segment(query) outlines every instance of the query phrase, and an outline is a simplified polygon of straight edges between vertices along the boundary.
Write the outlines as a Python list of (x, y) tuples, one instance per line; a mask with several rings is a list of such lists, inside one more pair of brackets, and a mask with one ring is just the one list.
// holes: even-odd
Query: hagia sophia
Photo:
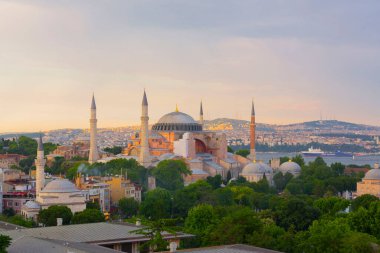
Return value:
[[(141, 131), (133, 135), (126, 148), (124, 148), (122, 156), (112, 157), (107, 158), (106, 161), (119, 157), (129, 158), (133, 158), (139, 161), (139, 163), (146, 167), (152, 167), (162, 160), (169, 159), (184, 159), (192, 172), (193, 173), (185, 178), (185, 183), (188, 184), (195, 181), (219, 174), (224, 178), (237, 178), (239, 175), (244, 177), (249, 181), (256, 182), (264, 178), (272, 185), (273, 173), (273, 169), (268, 165), (262, 162), (256, 160), (255, 143), (256, 135), (255, 110), (253, 101), (251, 111), (250, 136), (251, 141), (250, 148), (250, 154), (247, 158), (227, 152), (227, 142), (225, 133), (210, 131), (203, 129), (204, 118), (202, 101), (201, 101), (198, 121), (184, 112), (180, 112), (177, 106), (174, 112), (168, 113), (164, 115), (149, 129), (149, 108), (147, 95), (144, 90), (142, 102)], [(284, 172), (289, 172), (296, 176), (300, 173), (300, 167), (295, 163), (290, 161), (282, 167)], [(91, 128), (91, 142), (94, 143), (97, 139), (93, 134), (97, 131)], [(97, 159), (90, 156), (90, 162)], [(94, 127), (93, 122), (90, 127)]]

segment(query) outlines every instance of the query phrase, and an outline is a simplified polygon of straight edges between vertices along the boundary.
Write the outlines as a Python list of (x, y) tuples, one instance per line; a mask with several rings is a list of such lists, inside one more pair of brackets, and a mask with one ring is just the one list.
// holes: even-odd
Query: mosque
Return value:
[(256, 182), (264, 178), (266, 178), (270, 184), (273, 180), (273, 171), (270, 166), (262, 162), (256, 162), (255, 141), (256, 138), (255, 109), (252, 101), (250, 131), (250, 137), (251, 141), (250, 154), (247, 158), (227, 152), (227, 142), (225, 133), (203, 130), (203, 106), (201, 101), (200, 107), (199, 120), (197, 121), (187, 114), (179, 111), (177, 106), (175, 111), (166, 114), (159, 119), (157, 123), (153, 124), (152, 129), (149, 131), (148, 100), (145, 90), (144, 92), (142, 102), (141, 131), (133, 136), (123, 152), (124, 155), (131, 158), (136, 158), (144, 167), (152, 167), (162, 160), (169, 159), (184, 159), (192, 172), (192, 174), (184, 179), (186, 184), (211, 176), (220, 175), (224, 178), (236, 178), (241, 175), (251, 182)]
[(357, 191), (358, 192), (354, 193), (355, 198), (356, 196), (360, 196), (366, 194), (370, 194), (375, 196), (379, 198), (380, 196), (380, 172), (379, 165), (380, 164), (376, 163), (373, 169), (369, 170), (361, 181), (357, 183)]
[(69, 207), (73, 213), (83, 211), (86, 207), (86, 195), (73, 184), (73, 183), (66, 179), (56, 179), (51, 181), (45, 185), (45, 171), (44, 171), (46, 160), (44, 156), (44, 152), (42, 140), (42, 136), (40, 135), (38, 142), (37, 156), (35, 161), (36, 169), (36, 201), (30, 200), (24, 204), (21, 209), (21, 213), (23, 217), (37, 220), (38, 213), (42, 209), (46, 209), (53, 205), (63, 205)]

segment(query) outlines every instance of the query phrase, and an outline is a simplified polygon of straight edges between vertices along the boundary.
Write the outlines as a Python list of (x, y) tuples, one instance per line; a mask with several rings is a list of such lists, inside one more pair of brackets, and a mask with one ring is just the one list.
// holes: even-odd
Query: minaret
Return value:
[(203, 115), (203, 109), (202, 100), (200, 106), (200, 110), (199, 125), (200, 123), (203, 127), (204, 122)]
[(256, 130), (255, 119), (255, 113), (254, 102), (252, 101), (251, 117), (250, 128), (250, 152), (249, 159), (253, 160), (251, 161), (256, 161), (255, 140), (256, 142), (255, 128)]
[(42, 134), (40, 134), (38, 141), (37, 156), (35, 160), (36, 172), (36, 196), (39, 196), (40, 191), (44, 188), (45, 184), (45, 175), (44, 168), (46, 163), (46, 159), (44, 157), (44, 150), (42, 140)]
[(93, 94), (91, 108), (90, 128), (90, 146), (89, 159), (89, 163), (92, 164), (98, 160), (99, 158), (97, 144), (97, 126), (96, 109), (96, 105), (94, 96)]
[(148, 167), (151, 163), (149, 147), (149, 131), (148, 126), (149, 122), (148, 109), (148, 103), (146, 93), (144, 89), (144, 93), (142, 103), (141, 127), (140, 132), (140, 149), (139, 160), (140, 164), (144, 166), (144, 167)]

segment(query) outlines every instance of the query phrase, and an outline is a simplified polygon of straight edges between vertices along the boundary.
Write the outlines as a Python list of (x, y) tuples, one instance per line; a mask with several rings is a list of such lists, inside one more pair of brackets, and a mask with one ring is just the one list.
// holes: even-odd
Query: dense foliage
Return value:
[[(312, 253), (325, 252), (377, 252), (375, 246), (380, 238), (380, 201), (376, 198), (369, 196), (363, 196), (351, 201), (341, 198), (343, 192), (356, 190), (356, 182), (362, 179), (357, 175), (347, 176), (343, 174), (344, 166), (340, 164), (333, 164), (329, 166), (320, 158), (306, 165), (301, 157), (291, 158), (302, 166), (302, 172), (297, 178), (290, 174), (276, 174), (274, 178), (275, 186), (270, 186), (266, 180), (262, 180), (256, 183), (247, 182), (244, 178), (239, 178), (228, 183), (219, 176), (211, 177), (204, 181), (199, 181), (184, 187), (179, 185), (169, 185), (167, 189), (159, 188), (145, 193), (138, 212), (140, 219), (157, 222), (170, 218), (174, 219), (176, 227), (181, 227), (184, 232), (196, 235), (196, 237), (185, 241), (182, 246), (189, 247), (194, 247), (241, 243), (292, 253), (308, 252)], [(286, 161), (290, 158), (285, 158), (281, 161)]]
[(10, 237), (6, 235), (1, 235), (0, 233), (0, 253), (6, 253), (7, 251), (6, 249), (10, 246), (11, 242), (11, 238)]
[(79, 224), (92, 223), (101, 222), (105, 221), (105, 218), (102, 212), (98, 209), (89, 208), (91, 209), (86, 209), (80, 212), (75, 213), (72, 218), (71, 220), (71, 224)]
[(119, 210), (122, 216), (125, 217), (129, 218), (133, 216), (138, 214), (138, 212), (140, 204), (133, 198), (123, 198), (119, 200), (118, 204)]
[[(16, 139), (8, 140), (1, 139), (0, 142), (0, 153), (7, 153), (18, 154), (28, 156), (35, 156), (37, 151), (37, 142), (35, 139), (28, 137), (24, 136), (20, 136), (20, 137)], [(44, 150), (46, 154), (48, 154), (54, 150), (56, 149), (57, 145), (50, 143), (44, 143)]]
[[(12, 166), (12, 168), (21, 170), (27, 173), (34, 167), (34, 160), (36, 156), (37, 150), (37, 140), (24, 136), (20, 136), (19, 138), (10, 140), (0, 139), (0, 154), (10, 153), (11, 154), (18, 154), (26, 156), (26, 158), (19, 161), (19, 166)], [(51, 152), (56, 149), (57, 145), (52, 143), (44, 143), (44, 148), (45, 154), (49, 154)]]
[(40, 210), (38, 217), (38, 221), (46, 226), (56, 226), (57, 224), (57, 218), (62, 218), (63, 220), (63, 225), (65, 225), (70, 224), (71, 218), (72, 220), (73, 215), (70, 209), (66, 206), (52, 205), (54, 206), (51, 206), (46, 209)]
[(183, 187), (184, 183), (183, 176), (191, 174), (190, 170), (187, 167), (186, 163), (182, 160), (164, 160), (159, 162), (156, 168), (152, 169), (152, 174), (156, 179), (156, 186), (172, 191)]
[(110, 147), (104, 148), (104, 151), (110, 153), (114, 154), (115, 155), (122, 153), (123, 148), (119, 146), (115, 146), (111, 148)]

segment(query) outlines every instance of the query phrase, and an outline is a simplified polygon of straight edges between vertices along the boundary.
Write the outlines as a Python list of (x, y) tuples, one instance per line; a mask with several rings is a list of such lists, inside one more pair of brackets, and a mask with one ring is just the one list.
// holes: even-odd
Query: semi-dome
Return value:
[(286, 174), (288, 172), (292, 174), (297, 174), (301, 173), (301, 168), (297, 163), (290, 161), (283, 163), (279, 168), (280, 171), (284, 174)]
[(373, 180), (380, 180), (380, 169), (372, 169), (368, 171), (365, 175), (364, 179)]
[(183, 131), (187, 132), (196, 131), (202, 131), (202, 125), (196, 122), (192, 117), (187, 114), (180, 112), (176, 111), (167, 114), (161, 117), (157, 123), (153, 125), (152, 130), (159, 131)]
[(242, 171), (242, 175), (260, 174), (269, 174), (273, 173), (273, 172), (272, 168), (264, 163), (260, 162), (253, 162), (255, 163), (250, 163), (245, 166)]
[(30, 209), (40, 209), (40, 205), (36, 202), (31, 200), (29, 202), (28, 200), (25, 204), (25, 208), (26, 207)]
[(77, 192), (79, 191), (73, 183), (66, 179), (57, 179), (48, 183), (41, 192), (46, 193), (62, 193), (73, 192)]

